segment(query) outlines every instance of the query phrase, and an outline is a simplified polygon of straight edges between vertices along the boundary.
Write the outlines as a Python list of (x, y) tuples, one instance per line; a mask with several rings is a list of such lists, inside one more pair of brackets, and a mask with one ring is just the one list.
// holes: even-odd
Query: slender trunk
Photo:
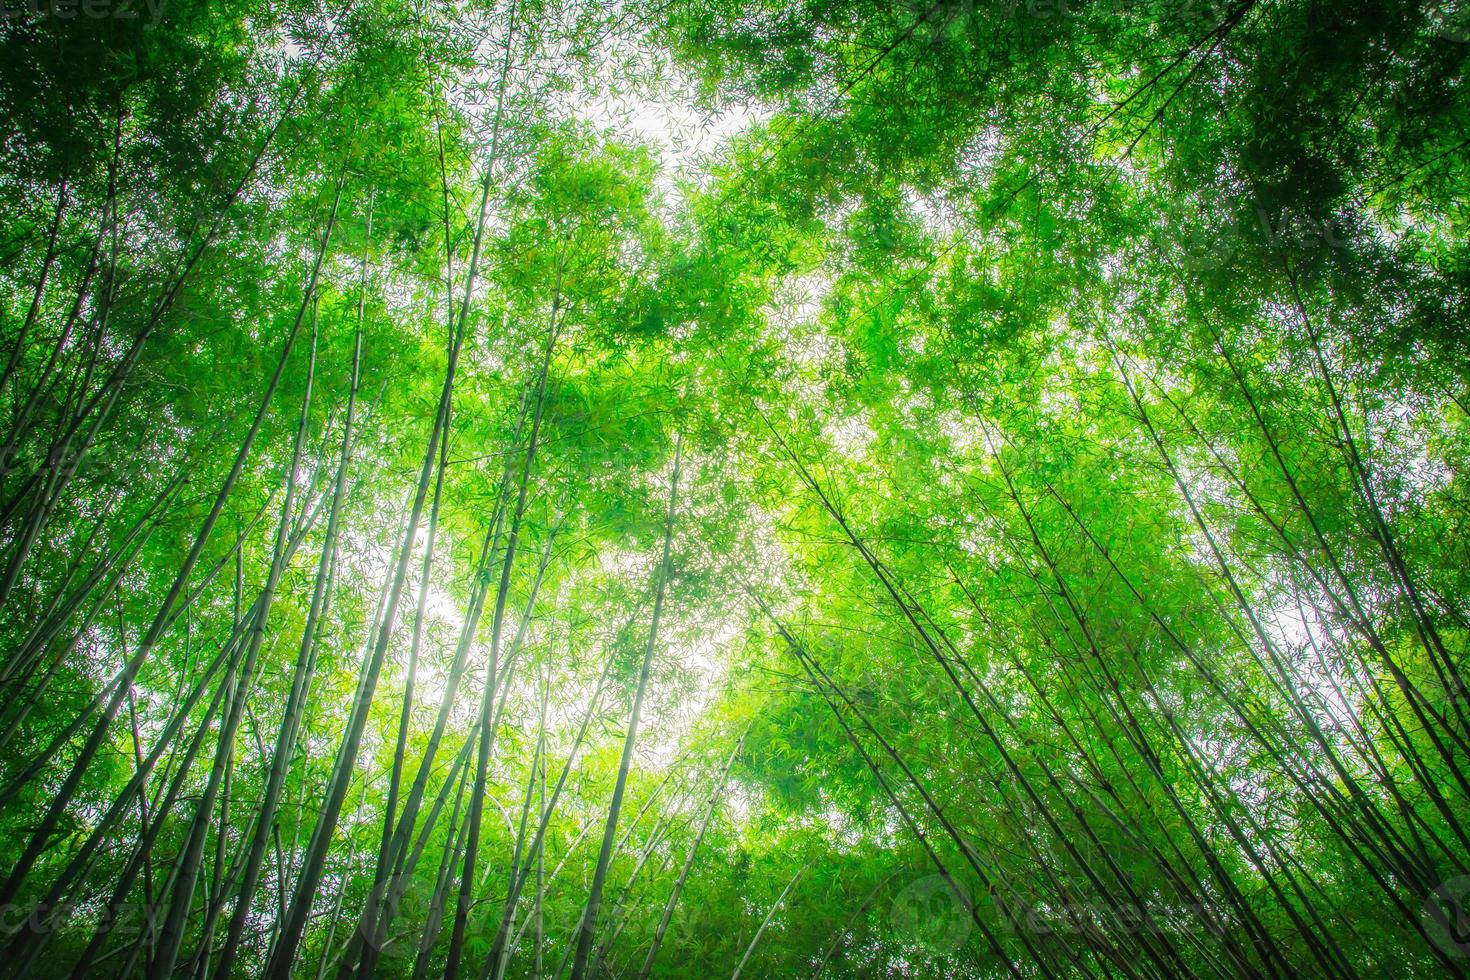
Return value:
[[(68, 183), (64, 176), (58, 185), (56, 205), (53, 210), (53, 218), (47, 236), (46, 252), (33, 290), (30, 304), (0, 378), (0, 394), (4, 391), (24, 357), (27, 335), (36, 318), (42, 303), (46, 285), (57, 253), (57, 239), (62, 219), (67, 207)], [(8, 462), (9, 451), (1, 462)], [(14, 446), (7, 446), (6, 450), (12, 450)]]
[(677, 505), (682, 445), (682, 432), (676, 441), (660, 563), (655, 571), (656, 584), (649, 636), (638, 679), (618, 771), (609, 808), (602, 844), (583, 918), (579, 928), (576, 953), (572, 971), (572, 980), (582, 980), (587, 975), (588, 963), (595, 935), (603, 887), (607, 876), (621, 803), (631, 765), (643, 701), (655, 651), (664, 598), (670, 573), (670, 560), (674, 523)]
[[(328, 932), (324, 940), (316, 974), (316, 980), (324, 980), (335, 935), (336, 925), (340, 917), (349, 877), (346, 873), (340, 876), (332, 911), (329, 920)], [(349, 868), (356, 856), (356, 839), (352, 838), (345, 863)], [(359, 803), (359, 808), (366, 804), (368, 785), (364, 782), (362, 796)]]
[(747, 949), (732, 974), (732, 980), (738, 980), (775, 914), (782, 904), (805, 870), (803, 865), (796, 872), (768, 911)]
[[(549, 684), (543, 671), (537, 740), (523, 802), (511, 864), (510, 883), (518, 878), (525, 852), (528, 823), (538, 775), (542, 768), (546, 739), (546, 717), (549, 694)], [(506, 950), (499, 958), (488, 960), (490, 971), (497, 980), (503, 974), (510, 950)]]
[[(304, 319), (305, 297), (302, 307), (284, 345), (255, 415), (212, 505), (150, 626), (120, 675), (117, 686), (23, 852), (0, 888), (0, 905), (13, 901), (34, 864), (53, 834), (97, 753), (107, 739), (109, 730), (133, 681), (161, 638), (176, 604), (186, 585), (241, 474), (285, 369)], [(306, 292), (308, 297), (313, 290), (330, 235), (330, 220)]]
[[(464, 844), (465, 828), (459, 821), (464, 792), (469, 783), (467, 766), (455, 768), (459, 772), (458, 787), (444, 850), (435, 878), (435, 887), (429, 903), (414, 966), (413, 980), (423, 980), (428, 970), (430, 957), (440, 931), (446, 899), (453, 869)], [(466, 763), (472, 741), (467, 741), (462, 757)], [(455, 782), (452, 775), (446, 786)]]
[[(549, 799), (543, 808), (540, 821), (532, 847), (539, 853), (544, 850), (546, 836), (553, 814), (593, 719), (601, 703), (614, 659), (610, 654), (605, 660), (598, 682), (590, 698), (571, 749), (562, 767)], [(500, 962), (504, 960), (508, 946), (513, 947), (518, 934), (514, 935), (515, 908), (529, 875), (529, 865), (513, 881), (504, 904), (491, 955), (491, 962)], [(592, 825), (590, 820), (581, 833), (585, 834)], [(559, 867), (550, 876), (555, 877)]]
[[(149, 980), (165, 980), (173, 974), (182, 943), (210, 823), (210, 817), (222, 773), (228, 771), (234, 750), (234, 743), (251, 691), (246, 688), (237, 691), (220, 732), (216, 763), (195, 814), (184, 853), (180, 859), (177, 886), (148, 975)], [(309, 421), (317, 342), (314, 326), (301, 409), (288, 468), (286, 488), (270, 566), (259, 599), (242, 670), (246, 678), (252, 677), (264, 639), (277, 588), (284, 572), (303, 446)], [(319, 256), (325, 253), (335, 219), (346, 170), (337, 182), (337, 188)], [(304, 301), (297, 321), (305, 316)], [(221, 831), (227, 826), (222, 814)]]
[(318, 625), (327, 597), (326, 588), (338, 536), (345, 483), (351, 459), (356, 403), (360, 383), (363, 340), (362, 322), (360, 315), (355, 336), (351, 377), (340, 452), (326, 530), (290, 689), (270, 761), (269, 773), (246, 854), (243, 876), (219, 961), (217, 976), (229, 978), (249, 916), (264, 859), (268, 833), (275, 824), (278, 806), (301, 725), (316, 658)]
[(749, 727), (741, 736), (731, 752), (710, 795), (705, 811), (670, 895), (665, 904), (648, 950), (638, 974), (638, 980), (647, 980), (664, 938), (688, 876), (693, 867), (704, 836), (717, 810), (732, 767), (742, 748)]
[(314, 829), (288, 913), (269, 960), (267, 976), (287, 980), (314, 901), (347, 788), (353, 772), (381, 668), (394, 628), (398, 609), (439, 450), (439, 440), (448, 436), (444, 429), (452, 397), (457, 364), (466, 332), (463, 327), (454, 334), (446, 371), (397, 560), (385, 585), (382, 622), (360, 672), (358, 689), (336, 759), (320, 819)]
[(494, 733), (492, 709), (497, 687), (497, 670), (504, 616), (517, 544), (527, 502), (530, 480), (538, 445), (539, 432), (545, 406), (547, 383), (557, 331), (557, 316), (560, 306), (560, 280), (553, 301), (525, 460), (515, 509), (509, 528), (492, 621), (492, 632), (489, 657), (481, 700), (479, 719), (480, 726), (476, 776), (467, 823), (467, 840), (445, 973), (446, 980), (456, 980), (462, 953), (475, 880), (474, 875), (488, 773), (489, 756)]
[(875, 886), (862, 901), (855, 906), (843, 925), (835, 932), (831, 943), (827, 946), (817, 964), (812, 980), (819, 980), (831, 959), (841, 946), (859, 916), (866, 912), (881, 891), (892, 879), (896, 872), (888, 875)]

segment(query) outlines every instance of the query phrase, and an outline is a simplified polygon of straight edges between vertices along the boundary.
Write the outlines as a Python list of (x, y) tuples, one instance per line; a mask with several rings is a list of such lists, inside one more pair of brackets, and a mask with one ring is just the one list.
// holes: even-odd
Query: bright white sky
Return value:
[(670, 174), (694, 167), (699, 157), (718, 149), (731, 137), (766, 118), (768, 111), (734, 105), (712, 115), (693, 108), (692, 101), (678, 101), (676, 93), (667, 93), (661, 98), (650, 98), (642, 93), (589, 93), (574, 106), (578, 117), (597, 127), (608, 130), (625, 139), (648, 144), (658, 150), (666, 172)]
[(583, 80), (569, 98), (568, 109), (578, 119), (625, 141), (644, 143), (655, 149), (663, 165), (662, 190), (672, 191), (674, 178), (681, 172), (697, 171), (701, 157), (717, 151), (732, 137), (771, 116), (769, 107), (725, 104), (712, 111), (700, 110), (694, 83), (668, 64), (651, 65), (648, 51), (636, 37), (615, 36), (594, 60), (602, 67), (594, 77)]

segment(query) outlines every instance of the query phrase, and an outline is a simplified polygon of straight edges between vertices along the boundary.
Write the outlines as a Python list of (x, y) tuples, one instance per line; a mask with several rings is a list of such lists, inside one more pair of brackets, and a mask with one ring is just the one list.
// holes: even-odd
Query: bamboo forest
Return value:
[(658, 978), (1470, 978), (1470, 20), (1460, 0), (4, 0), (0, 41), (0, 977), (642, 980)]

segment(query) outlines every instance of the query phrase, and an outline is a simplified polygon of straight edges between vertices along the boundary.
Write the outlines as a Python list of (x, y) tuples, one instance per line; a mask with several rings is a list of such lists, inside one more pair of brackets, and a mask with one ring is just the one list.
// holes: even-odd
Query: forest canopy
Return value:
[(1458, 0), (414, 0), (4, 0), (0, 68), (0, 977), (522, 978), (1470, 977), (1470, 97), (1470, 7)]

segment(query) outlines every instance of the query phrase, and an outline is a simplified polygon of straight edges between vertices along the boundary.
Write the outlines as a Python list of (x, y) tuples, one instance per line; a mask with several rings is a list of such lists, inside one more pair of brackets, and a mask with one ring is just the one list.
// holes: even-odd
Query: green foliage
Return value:
[[(1470, 561), (1465, 476), (1470, 464), (1468, 25), (1454, 3), (816, 2), (346, 4), (90, 0), (19, 9), (0, 22), (0, 427), (0, 974), (207, 975), (268, 973), (308, 976), (549, 976), (575, 948), (647, 653), (649, 677), (586, 974), (651, 976), (1463, 976), (1463, 900), (1470, 874)], [(706, 115), (692, 150), (674, 119)], [(240, 884), (255, 842), (259, 881)]]

